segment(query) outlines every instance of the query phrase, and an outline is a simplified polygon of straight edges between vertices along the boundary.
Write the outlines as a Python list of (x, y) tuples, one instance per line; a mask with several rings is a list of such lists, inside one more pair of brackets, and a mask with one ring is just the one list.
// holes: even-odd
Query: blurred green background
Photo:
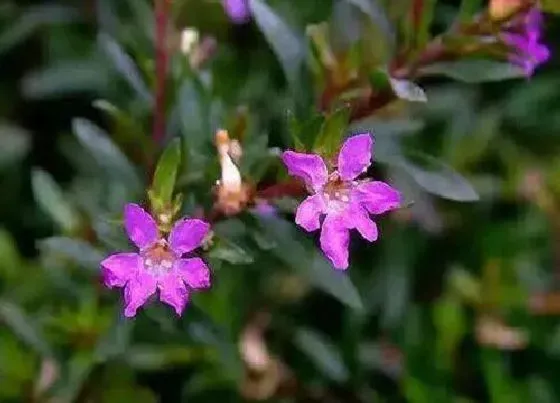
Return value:
[[(413, 204), (379, 220), (381, 239), (372, 245), (356, 238), (352, 243), (351, 266), (346, 273), (335, 272), (312, 244), (317, 239), (293, 226), (294, 199), (278, 200), (278, 216), (265, 221), (248, 211), (215, 223), (216, 242), (205, 255), (213, 270), (214, 285), (208, 292), (197, 294), (181, 319), (163, 304), (151, 303), (133, 320), (123, 319), (120, 292), (105, 290), (100, 280), (98, 262), (111, 251), (130, 249), (117, 219), (125, 202), (145, 200), (147, 165), (160, 152), (150, 139), (154, 98), (153, 3), (142, 0), (98, 0), (76, 1), (2, 0), (0, 14), (0, 402), (238, 402), (256, 400), (275, 402), (495, 402), (560, 402), (560, 245), (560, 58), (560, 17), (546, 13), (543, 39), (554, 55), (531, 79), (501, 76), (505, 63), (449, 70), (415, 80), (425, 91), (428, 102), (397, 101), (351, 127), (371, 129), (376, 136), (376, 163), (372, 173), (395, 184)], [(176, 189), (184, 193), (184, 214), (212, 207), (211, 188), (219, 176), (218, 158), (212, 142), (214, 130), (224, 126), (243, 141), (242, 175), (265, 187), (286, 176), (277, 159), (278, 148), (292, 147), (288, 113), (304, 121), (316, 111), (314, 99), (323, 88), (313, 67), (309, 25), (329, 20), (336, 29), (332, 47), (363, 38), (370, 60), (365, 66), (385, 66), (392, 30), (406, 24), (410, 1), (252, 0), (254, 16), (246, 25), (231, 24), (218, 1), (174, 0), (168, 43), (171, 54), (167, 100), (167, 138), (182, 138), (185, 154)], [(441, 33), (461, 14), (467, 20), (486, 6), (477, 1), (440, 1), (428, 23), (427, 37)], [(180, 33), (186, 26), (199, 31), (199, 55), (181, 53)], [(396, 36), (399, 47), (407, 35)], [(309, 123), (301, 131), (314, 131)]]

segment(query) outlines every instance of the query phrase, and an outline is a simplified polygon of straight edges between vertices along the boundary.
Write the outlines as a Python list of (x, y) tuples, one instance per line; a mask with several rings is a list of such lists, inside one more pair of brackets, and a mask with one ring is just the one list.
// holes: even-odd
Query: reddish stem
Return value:
[(166, 115), (165, 113), (166, 81), (168, 61), (168, 49), (166, 36), (168, 27), (170, 0), (155, 0), (155, 18), (156, 40), (155, 46), (156, 68), (155, 101), (153, 128), (153, 140), (156, 145), (161, 145), (165, 137)]

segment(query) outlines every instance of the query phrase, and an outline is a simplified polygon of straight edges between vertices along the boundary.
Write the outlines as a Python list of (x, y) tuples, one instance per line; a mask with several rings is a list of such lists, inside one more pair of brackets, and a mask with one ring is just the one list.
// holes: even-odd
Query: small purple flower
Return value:
[(222, 0), (224, 9), (231, 21), (237, 24), (241, 24), (247, 22), (250, 17), (250, 11), (249, 7), (248, 0)]
[(124, 211), (124, 225), (129, 238), (139, 249), (139, 253), (115, 253), (101, 262), (102, 272), (105, 285), (110, 288), (117, 287), (124, 288), (125, 309), (124, 314), (128, 317), (134, 317), (138, 308), (147, 302), (149, 297), (159, 290), (159, 299), (173, 307), (177, 315), (181, 314), (188, 301), (190, 290), (210, 287), (210, 270), (200, 258), (183, 258), (181, 257), (199, 247), (209, 231), (209, 224), (201, 220), (185, 218), (176, 222), (167, 240), (161, 237), (156, 223), (152, 216), (139, 206), (131, 203), (126, 205)]
[[(376, 225), (370, 218), (370, 214), (381, 214), (401, 206), (401, 194), (385, 182), (357, 178), (366, 172), (371, 163), (373, 142), (369, 133), (351, 136), (343, 144), (339, 153), (335, 168), (329, 173), (326, 164), (319, 155), (285, 151), (281, 157), (290, 175), (303, 179), (311, 195), (300, 204), (296, 212), (295, 222), (308, 232), (318, 230), (321, 226), (320, 244), (323, 251), (336, 269), (346, 269), (348, 265), (349, 234), (351, 229), (356, 229), (362, 237), (371, 242), (378, 238), (378, 230)], [(320, 218), (325, 215), (321, 225)]]
[(254, 211), (258, 214), (262, 216), (272, 216), (276, 215), (277, 211), (275, 207), (267, 201), (265, 200), (257, 200), (254, 207)]
[(542, 14), (537, 8), (533, 8), (526, 13), (515, 25), (511, 31), (502, 33), (502, 40), (511, 50), (509, 60), (522, 68), (527, 76), (532, 76), (537, 67), (547, 61), (550, 57), (550, 52), (547, 46), (539, 42), (541, 37), (541, 33), (543, 21)]

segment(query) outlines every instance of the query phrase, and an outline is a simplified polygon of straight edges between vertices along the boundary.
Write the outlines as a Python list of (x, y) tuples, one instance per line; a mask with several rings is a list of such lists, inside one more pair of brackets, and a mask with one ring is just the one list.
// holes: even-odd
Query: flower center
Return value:
[(352, 183), (341, 180), (337, 172), (330, 175), (329, 180), (323, 188), (323, 195), (329, 210), (333, 212), (339, 212), (344, 210), (350, 202), (350, 194), (352, 186)]
[(162, 275), (170, 271), (173, 267), (176, 257), (174, 253), (168, 248), (167, 244), (163, 239), (142, 253), (143, 263), (144, 268), (152, 274), (155, 275)]

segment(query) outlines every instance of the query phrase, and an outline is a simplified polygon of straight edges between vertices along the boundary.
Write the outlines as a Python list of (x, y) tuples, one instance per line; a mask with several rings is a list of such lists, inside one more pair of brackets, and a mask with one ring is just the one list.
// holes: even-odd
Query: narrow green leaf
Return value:
[(299, 233), (294, 224), (275, 217), (264, 217), (255, 214), (253, 215), (260, 224), (263, 234), (275, 243), (270, 252), (278, 259), (306, 278), (314, 286), (332, 296), (349, 307), (358, 310), (363, 310), (363, 306), (358, 292), (347, 274), (334, 269), (312, 244)]
[(124, 80), (127, 81), (140, 97), (143, 100), (149, 105), (152, 105), (153, 99), (151, 92), (142, 77), (134, 61), (115, 40), (105, 33), (102, 33), (97, 37), (101, 47), (105, 52), (113, 64), (114, 68), (119, 72)]
[(44, 357), (48, 357), (53, 355), (50, 347), (43, 333), (34, 321), (18, 306), (8, 301), (0, 300), (0, 320), (12, 330), (14, 334), (35, 351)]
[(294, 141), (295, 147), (297, 151), (307, 151), (312, 148), (313, 144), (320, 132), (325, 118), (319, 114), (313, 116), (302, 122), (295, 117), (292, 113), (288, 113), (288, 124), (290, 133)]
[(416, 34), (416, 43), (417, 49), (423, 49), (425, 45), (426, 45), (430, 38), (430, 31), (431, 25), (433, 21), (437, 0), (423, 0), (422, 5), (420, 20), (420, 24), (418, 28), (418, 32)]
[(41, 99), (79, 92), (103, 93), (108, 88), (109, 82), (107, 75), (103, 73), (104, 66), (99, 63), (95, 60), (73, 60), (71, 61), (57, 62), (42, 69), (33, 71), (25, 75), (22, 81), (22, 91), (25, 97), (29, 99)]
[(310, 329), (301, 328), (297, 330), (294, 341), (298, 348), (310, 358), (322, 373), (331, 379), (337, 382), (345, 382), (348, 378), (349, 374), (342, 357), (340, 353), (333, 344), (328, 341), (316, 332)]
[(540, 5), (543, 11), (556, 14), (560, 14), (560, 3), (556, 0), (541, 0)]
[(167, 205), (171, 203), (175, 185), (178, 169), (181, 162), (181, 141), (177, 138), (171, 141), (164, 151), (159, 160), (155, 172), (151, 190), (154, 197), (160, 205)]
[(261, 0), (249, 0), (249, 4), (254, 20), (263, 34), (279, 60), (289, 83), (295, 87), (305, 55), (303, 38), (296, 35), (288, 25), (276, 14), (274, 10)]
[(83, 387), (95, 365), (95, 361), (93, 355), (89, 352), (79, 352), (66, 361), (67, 368), (66, 366), (64, 373), (65, 376), (59, 379), (52, 389), (52, 395), (53, 399), (63, 402), (71, 402), (76, 401), (76, 399)]
[(334, 155), (338, 150), (345, 135), (349, 120), (349, 108), (340, 108), (325, 118), (325, 119), (321, 127), (321, 130), (315, 141), (314, 148), (313, 146), (314, 151), (318, 152), (328, 157)]
[(427, 97), (423, 89), (413, 82), (412, 81), (392, 78), (389, 79), (392, 88), (394, 92), (399, 98), (410, 101), (415, 102), (427, 102)]
[(378, 26), (385, 35), (391, 46), (394, 47), (396, 43), (396, 36), (395, 31), (389, 19), (382, 6), (378, 4), (377, 0), (344, 0), (347, 2), (355, 6), (368, 16), (375, 25)]
[(468, 181), (450, 167), (433, 157), (425, 155), (415, 155), (415, 159), (423, 165), (417, 164), (399, 157), (392, 163), (401, 168), (412, 177), (416, 183), (428, 192), (450, 200), (467, 202), (480, 200), (478, 194)]
[(0, 123), (0, 167), (17, 161), (23, 157), (28, 152), (30, 145), (30, 137), (27, 131), (17, 126), (6, 123)]
[(49, 214), (50, 218), (63, 230), (69, 232), (75, 230), (79, 223), (77, 214), (58, 185), (48, 173), (38, 169), (32, 171), (31, 182), (35, 200), (45, 213)]
[(208, 257), (220, 260), (222, 260), (234, 265), (238, 265), (249, 264), (253, 263), (254, 259), (246, 250), (232, 242), (230, 242), (224, 239), (220, 239), (216, 245), (208, 252)]
[(438, 333), (437, 343), (439, 351), (446, 365), (450, 365), (454, 351), (466, 331), (467, 326), (464, 312), (459, 300), (451, 294), (444, 294), (434, 306), (432, 314), (435, 327)]
[(478, 59), (470, 59), (448, 62), (444, 62), (436, 63), (422, 69), (421, 73), (425, 75), (443, 75), (456, 80), (468, 83), (475, 83), (499, 81), (517, 78), (525, 77), (524, 71), (519, 67), (506, 62)]
[(67, 7), (55, 4), (45, 4), (38, 6), (30, 7), (24, 10), (19, 17), (12, 21), (4, 27), (0, 33), (0, 55), (6, 52), (25, 41), (30, 36), (39, 28), (44, 25), (48, 24), (67, 23), (78, 19), (80, 14), (76, 8)]
[(482, 0), (461, 0), (460, 10), (458, 14), (458, 20), (461, 22), (465, 22), (470, 20), (481, 8)]
[(97, 162), (100, 167), (104, 169), (108, 178), (119, 180), (124, 184), (136, 189), (139, 187), (139, 179), (134, 168), (116, 145), (111, 140), (107, 133), (86, 119), (76, 118), (72, 123), (74, 133), (79, 141), (87, 150)]
[(109, 359), (123, 355), (127, 350), (130, 343), (134, 322), (122, 317), (119, 311), (110, 329), (101, 338), (96, 345), (94, 355), (98, 362), (103, 362)]
[(66, 237), (52, 237), (40, 241), (39, 246), (40, 249), (47, 253), (57, 255), (71, 260), (79, 265), (98, 274), (99, 264), (104, 258), (104, 254), (89, 244), (83, 241)]

